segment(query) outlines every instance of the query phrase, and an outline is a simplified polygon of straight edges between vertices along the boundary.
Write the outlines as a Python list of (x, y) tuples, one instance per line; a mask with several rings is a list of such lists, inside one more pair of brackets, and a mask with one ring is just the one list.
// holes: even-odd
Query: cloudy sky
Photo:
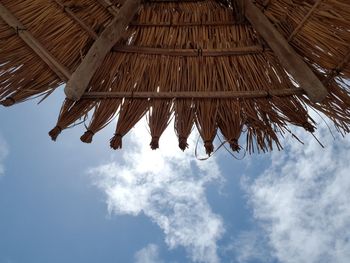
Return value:
[(114, 130), (113, 124), (96, 136), (93, 144), (87, 145), (80, 142), (79, 138), (83, 131), (83, 126), (65, 131), (54, 144), (46, 134), (55, 124), (63, 94), (58, 92), (38, 106), (33, 101), (7, 109), (0, 107), (0, 263), (74, 263), (78, 262), (91, 263), (101, 262), (108, 263), (165, 263), (200, 262), (208, 263), (275, 262), (297, 263), (350, 262), (350, 147), (349, 136), (343, 138), (334, 132), (334, 138), (322, 120), (317, 135), (324, 145), (324, 150), (313, 137), (297, 130), (299, 136), (304, 142), (304, 146), (288, 137), (284, 141), (284, 151), (260, 155), (247, 156), (239, 162), (223, 150), (207, 161), (197, 161), (193, 153), (198, 135), (193, 134), (190, 149), (184, 153), (177, 149), (174, 132), (170, 127), (160, 141), (161, 150), (151, 151), (148, 145), (150, 138), (145, 121), (141, 122), (127, 137), (122, 151), (111, 151), (108, 145)]

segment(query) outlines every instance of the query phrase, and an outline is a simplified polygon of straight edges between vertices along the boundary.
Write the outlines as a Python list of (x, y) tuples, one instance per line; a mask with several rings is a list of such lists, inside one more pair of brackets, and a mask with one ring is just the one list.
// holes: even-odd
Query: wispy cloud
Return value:
[(8, 149), (7, 145), (5, 141), (0, 134), (0, 177), (4, 175), (5, 171), (4, 165), (3, 162), (8, 153)]
[(160, 149), (156, 151), (151, 151), (147, 143), (150, 139), (149, 135), (141, 124), (131, 132), (131, 141), (124, 150), (122, 159), (91, 169), (90, 173), (93, 174), (98, 186), (106, 193), (109, 211), (118, 214), (138, 215), (143, 213), (157, 223), (164, 232), (166, 244), (171, 248), (179, 246), (185, 247), (191, 259), (196, 262), (205, 262), (214, 263), (219, 262), (217, 251), (217, 242), (221, 237), (224, 231), (223, 222), (220, 216), (213, 213), (207, 201), (205, 191), (206, 185), (214, 181), (218, 181), (222, 178), (217, 164), (214, 158), (202, 163), (193, 160), (193, 148), (184, 153), (177, 149), (177, 140), (171, 129), (167, 129), (160, 142)]
[(333, 140), (326, 126), (321, 124), (318, 133), (326, 148), (322, 149), (319, 145), (311, 136), (307, 136), (303, 133), (298, 133), (298, 137), (303, 139), (305, 146), (301, 145), (292, 140), (287, 143), (285, 151), (273, 153), (271, 164), (253, 184), (247, 187), (249, 199), (253, 209), (255, 218), (262, 227), (262, 232), (267, 238), (267, 244), (275, 258), (281, 262), (293, 263), (334, 262), (350, 262), (350, 256), (350, 145), (349, 138)]
[(165, 262), (161, 260), (159, 254), (159, 249), (157, 245), (153, 244), (148, 244), (147, 246), (136, 252), (135, 257), (135, 263), (163, 263)]
[(234, 255), (234, 260), (230, 261), (231, 263), (235, 262), (236, 263), (254, 262), (265, 263), (271, 262), (272, 258), (268, 247), (266, 244), (265, 238), (260, 231), (254, 230), (249, 231), (242, 231), (239, 235), (234, 237), (232, 242), (231, 242), (223, 249), (226, 254)]

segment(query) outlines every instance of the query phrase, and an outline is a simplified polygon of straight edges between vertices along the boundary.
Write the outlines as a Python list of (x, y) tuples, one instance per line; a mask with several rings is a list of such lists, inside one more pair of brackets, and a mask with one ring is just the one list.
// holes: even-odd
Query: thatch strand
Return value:
[[(150, 103), (146, 100), (129, 99), (125, 99), (121, 106), (118, 120), (116, 130), (114, 137), (110, 141), (110, 145), (112, 149), (118, 149), (122, 148), (122, 137), (129, 132), (132, 127), (145, 115), (147, 111)], [(127, 65), (123, 65), (126, 70), (127, 78), (124, 78), (123, 81), (127, 81), (128, 85), (122, 82), (120, 84), (125, 87), (129, 87), (131, 91), (134, 90), (136, 91), (141, 89), (141, 85), (145, 85), (147, 82), (153, 82), (146, 86), (149, 87), (156, 87), (156, 83), (154, 83), (154, 79), (148, 77), (146, 73), (146, 67), (151, 67), (150, 64), (142, 63), (136, 63), (137, 57), (135, 56), (130, 58)], [(131, 74), (131, 72), (137, 72), (141, 74)]]
[[(190, 99), (176, 99), (174, 103), (174, 110), (175, 118), (174, 125), (175, 131), (177, 135), (179, 143), (179, 147), (183, 152), (188, 146), (187, 140), (191, 133), (195, 120), (195, 108), (194, 101)], [(190, 72), (191, 71), (187, 69), (189, 65), (183, 64), (180, 68), (173, 73), (178, 74), (173, 83), (174, 83), (176, 91), (181, 91), (185, 90), (190, 91), (194, 91), (196, 87), (195, 79), (191, 77)], [(181, 59), (177, 62), (181, 63)], [(182, 84), (182, 83), (186, 83), (186, 86)]]
[(221, 132), (224, 136), (226, 140), (229, 144), (233, 152), (234, 151), (239, 151), (240, 149), (239, 144), (239, 140), (243, 127), (245, 121), (241, 115), (241, 110), (240, 105), (238, 101), (228, 100), (222, 100), (219, 105), (218, 118), (217, 122)]
[(50, 136), (53, 141), (57, 141), (56, 140), (58, 136), (63, 130), (67, 128), (72, 124), (78, 119), (83, 117), (86, 116), (93, 106), (95, 102), (94, 101), (86, 100), (82, 100), (78, 102), (75, 102), (71, 100), (67, 99), (66, 99), (61, 109), (59, 119), (56, 125), (49, 133)]
[[(173, 110), (172, 108), (173, 104), (171, 100), (160, 100), (154, 99), (150, 101), (150, 106), (148, 120), (150, 131), (152, 138), (150, 145), (152, 150), (159, 148), (159, 139), (163, 132), (164, 132), (170, 121), (170, 118)], [(160, 76), (159, 82), (155, 83), (158, 91), (169, 91), (174, 90), (172, 85), (178, 83), (169, 81), (171, 78), (168, 72), (169, 66), (168, 67), (169, 60), (166, 60), (163, 68), (160, 68), (155, 65), (152, 65), (152, 68), (160, 71), (153, 72), (153, 74)], [(176, 72), (178, 68), (177, 64), (173, 62), (173, 68), (170, 69), (170, 72)]]
[[(103, 128), (111, 122), (114, 118), (119, 108), (122, 101), (121, 99), (106, 99), (98, 102), (94, 110), (90, 123), (87, 128), (87, 131), (81, 137), (81, 141), (87, 143), (91, 143), (94, 135)], [(115, 63), (115, 54), (112, 54), (105, 59), (104, 64), (107, 67), (102, 67), (110, 73), (103, 74), (106, 78), (103, 80), (99, 80), (102, 85), (99, 87), (112, 91), (118, 88), (117, 84), (120, 79), (121, 73), (117, 70), (120, 70), (120, 64)], [(92, 83), (96, 82), (94, 79)], [(120, 59), (119, 62), (123, 62)], [(100, 73), (96, 76), (101, 75)]]

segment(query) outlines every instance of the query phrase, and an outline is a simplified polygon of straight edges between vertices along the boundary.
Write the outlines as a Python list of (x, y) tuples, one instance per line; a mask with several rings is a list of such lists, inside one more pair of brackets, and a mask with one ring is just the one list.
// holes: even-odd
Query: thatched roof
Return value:
[[(65, 129), (81, 119), (86, 119), (87, 131), (81, 138), (82, 142), (90, 143), (94, 135), (114, 119), (117, 119), (116, 131), (110, 142), (112, 149), (122, 148), (122, 139), (143, 116), (148, 115), (152, 149), (158, 148), (159, 138), (173, 117), (180, 148), (184, 150), (194, 125), (198, 130), (209, 155), (213, 150), (213, 141), (219, 130), (234, 151), (238, 151), (240, 142), (249, 152), (271, 150), (275, 146), (280, 149), (280, 135), (290, 132), (290, 125), (298, 126), (312, 133), (317, 126), (308, 112), (314, 109), (328, 117), (342, 134), (350, 131), (350, 1), (343, 0), (257, 0), (251, 8), (251, 0), (225, 1), (204, 0), (194, 1), (144, 1), (139, 9), (129, 8), (130, 15), (126, 15), (128, 4), (133, 1), (87, 0), (0, 0), (0, 103), (5, 106), (11, 106), (37, 96), (47, 96), (68, 82), (66, 93), (68, 97), (63, 103), (56, 127), (49, 133), (53, 140)], [(90, 56), (97, 44), (110, 36), (119, 40), (106, 50), (95, 50), (96, 54), (105, 52), (98, 67), (86, 76), (79, 72), (85, 62), (88, 67), (95, 64)], [(276, 32), (274, 36), (264, 33), (254, 18), (256, 14), (265, 16)], [(70, 96), (68, 91), (75, 91), (73, 81), (88, 82), (83, 95), (78, 97)], [(116, 28), (109, 25), (120, 25), (122, 34), (115, 36)], [(292, 55), (283, 57), (285, 49)]]

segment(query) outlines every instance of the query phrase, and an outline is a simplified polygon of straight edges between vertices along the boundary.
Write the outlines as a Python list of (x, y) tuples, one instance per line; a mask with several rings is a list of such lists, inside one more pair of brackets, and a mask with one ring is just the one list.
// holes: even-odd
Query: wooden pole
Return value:
[(350, 49), (348, 52), (339, 63), (336, 67), (337, 68), (333, 69), (326, 79), (325, 78), (324, 83), (327, 87), (331, 81), (332, 80), (340, 74), (341, 72), (350, 61)]
[(316, 1), (312, 7), (309, 11), (308, 13), (302, 20), (299, 24), (294, 30), (291, 34), (288, 39), (288, 42), (291, 42), (301, 29), (302, 29), (309, 19), (317, 9), (319, 5), (320, 5), (323, 0), (316, 0)]
[(215, 48), (207, 49), (189, 49), (157, 48), (149, 47), (127, 46), (118, 46), (113, 48), (113, 52), (134, 53), (141, 54), (156, 55), (175, 56), (188, 57), (186, 56), (195, 57), (201, 56), (206, 57), (231, 56), (247, 55), (254, 54), (259, 54), (264, 52), (264, 47), (257, 45), (253, 46), (245, 46), (229, 48), (221, 48), (213, 49)]
[(290, 45), (286, 39), (281, 35), (257, 6), (250, 0), (243, 0), (242, 7), (244, 10), (245, 16), (257, 32), (267, 43), (273, 51), (281, 64), (307, 94), (311, 101), (316, 102), (322, 102), (328, 94), (328, 91), (322, 83), (308, 66)]
[(200, 91), (168, 92), (88, 92), (83, 94), (82, 98), (87, 99), (104, 99), (119, 98), (142, 99), (150, 99), (148, 98), (157, 99), (227, 99), (250, 98), (279, 97), (298, 95), (303, 95), (305, 90), (298, 88), (295, 89), (272, 89), (267, 91), (263, 90), (249, 91), (227, 91), (205, 92)]
[(53, 2), (57, 4), (63, 11), (67, 13), (69, 17), (75, 21), (75, 22), (81, 26), (81, 28), (85, 30), (92, 38), (97, 39), (98, 37), (98, 36), (94, 30), (92, 29), (83, 21), (77, 16), (75, 14), (68, 6), (66, 6), (62, 0), (50, 0)]
[(128, 25), (138, 10), (141, 4), (140, 0), (127, 0), (120, 10), (120, 11), (102, 33), (100, 36), (94, 43), (83, 60), (69, 80), (65, 88), (65, 93), (68, 99), (79, 100), (82, 95), (87, 88), (92, 78), (96, 71), (102, 64), (106, 56), (112, 48), (122, 37)]
[(59, 63), (57, 59), (47, 50), (38, 42), (30, 32), (26, 30), (25, 26), (9, 11), (4, 5), (0, 3), (0, 16), (9, 26), (13, 28), (13, 29), (24, 42), (38, 55), (62, 81), (66, 81), (70, 78), (71, 74), (67, 68), (63, 65)]
[[(108, 12), (114, 16), (117, 16), (119, 12), (118, 8), (110, 1), (108, 0), (97, 0), (102, 6), (108, 10)], [(124, 3), (119, 3), (122, 4)]]

